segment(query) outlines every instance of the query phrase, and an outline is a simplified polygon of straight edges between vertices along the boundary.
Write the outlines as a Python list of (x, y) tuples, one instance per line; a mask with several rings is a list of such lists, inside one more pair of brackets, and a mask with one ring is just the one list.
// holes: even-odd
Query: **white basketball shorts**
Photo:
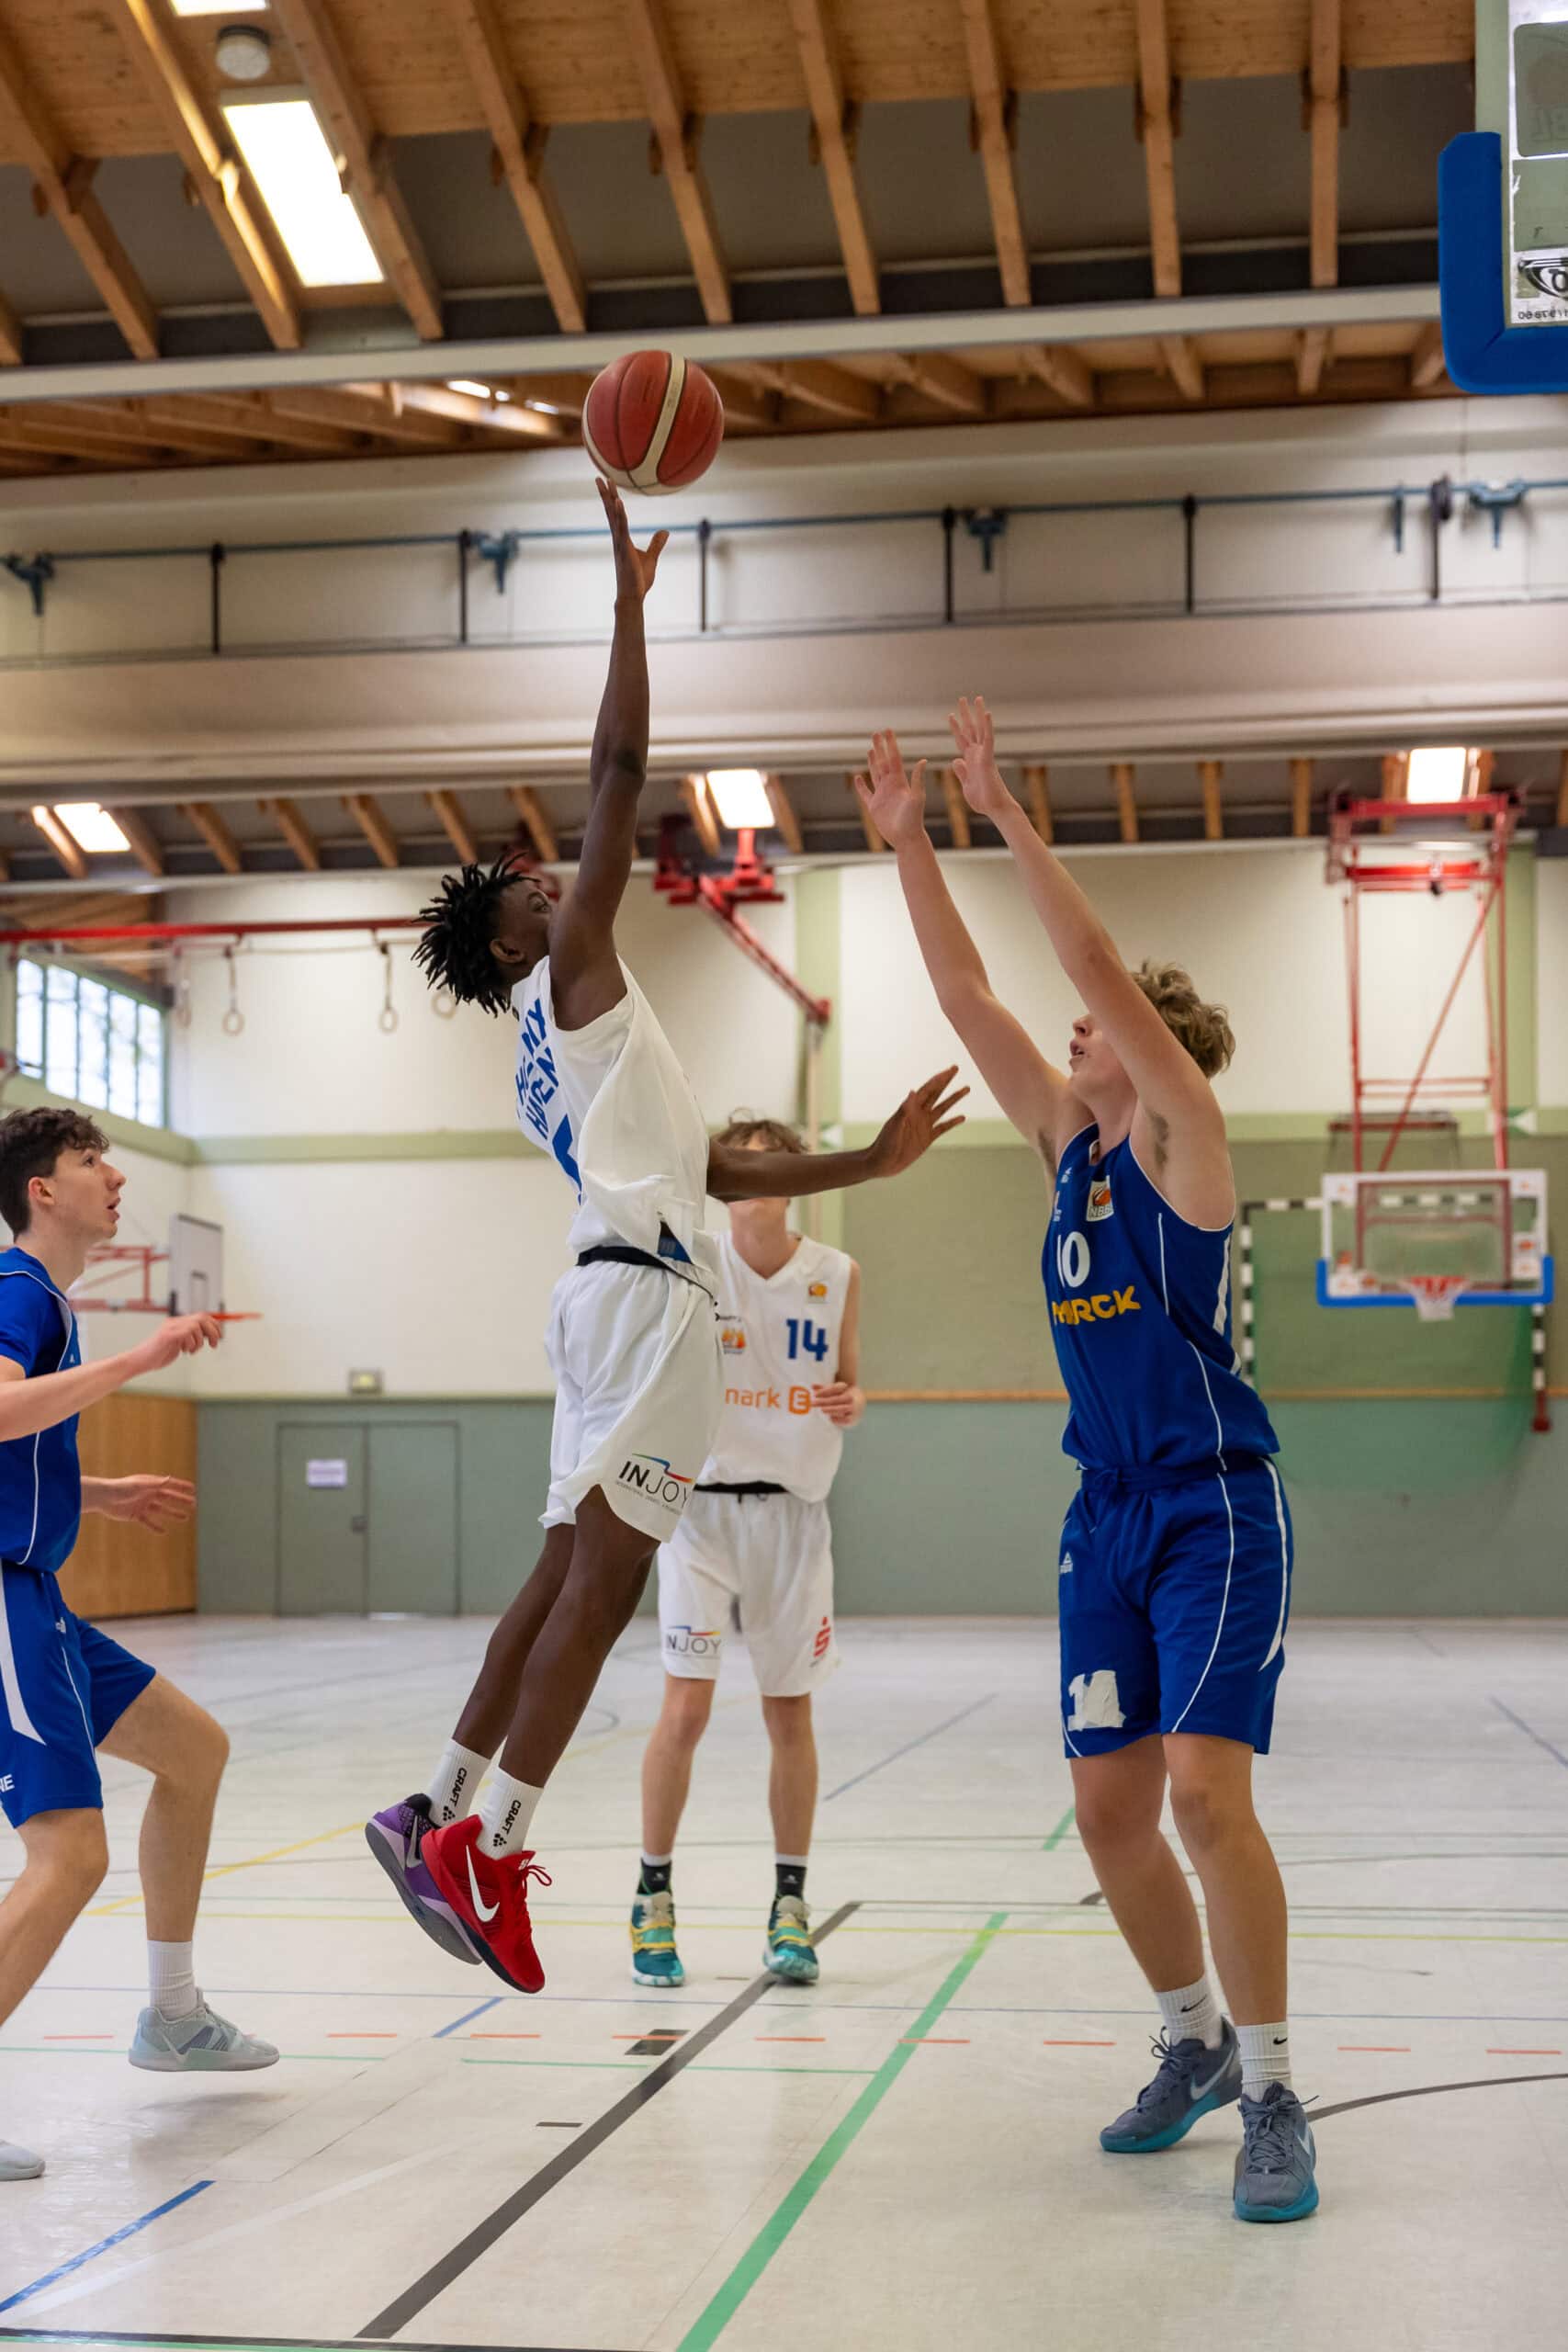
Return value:
[(659, 1553), (659, 1597), (662, 1657), (668, 1673), (693, 1679), (716, 1679), (728, 1634), (739, 1630), (747, 1643), (760, 1690), (767, 1697), (806, 1695), (827, 1679), (839, 1663), (833, 1616), (833, 1568), (828, 1506), (784, 1493), (754, 1498), (697, 1492), (673, 1536)]
[(583, 1495), (600, 1487), (618, 1518), (660, 1542), (679, 1525), (716, 1430), (723, 1396), (722, 1359), (713, 1300), (696, 1281), (649, 1266), (600, 1261), (569, 1270), (554, 1289), (547, 1351), (558, 1386), (551, 1440), (551, 1482), (543, 1525), (571, 1523)]

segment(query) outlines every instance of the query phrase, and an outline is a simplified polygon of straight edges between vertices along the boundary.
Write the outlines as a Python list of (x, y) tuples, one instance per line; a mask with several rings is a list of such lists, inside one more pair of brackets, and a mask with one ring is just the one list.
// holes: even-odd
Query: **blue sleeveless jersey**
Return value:
[(1089, 1471), (1210, 1467), (1227, 1453), (1272, 1455), (1279, 1443), (1261, 1399), (1241, 1376), (1232, 1344), (1230, 1287), (1230, 1227), (1210, 1231), (1185, 1222), (1167, 1203), (1137, 1163), (1128, 1138), (1091, 1163), (1097, 1130), (1091, 1125), (1072, 1137), (1062, 1156), (1043, 1265), (1058, 1363), (1071, 1404), (1063, 1449)]

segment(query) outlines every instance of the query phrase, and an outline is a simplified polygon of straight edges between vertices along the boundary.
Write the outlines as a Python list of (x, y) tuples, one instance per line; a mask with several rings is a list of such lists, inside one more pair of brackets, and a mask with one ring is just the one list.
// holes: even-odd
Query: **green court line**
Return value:
[(1044, 1840), (1043, 1850), (1049, 1852), (1058, 1846), (1073, 1824), (1076, 1812), (1076, 1804), (1070, 1804)]
[(677, 2347), (677, 2352), (708, 2352), (840, 2161), (912, 2057), (915, 2048), (943, 2013), (1004, 1925), (1007, 1912), (993, 1913), (911, 2029), (883, 2063), (843, 2119), (780, 2204)]

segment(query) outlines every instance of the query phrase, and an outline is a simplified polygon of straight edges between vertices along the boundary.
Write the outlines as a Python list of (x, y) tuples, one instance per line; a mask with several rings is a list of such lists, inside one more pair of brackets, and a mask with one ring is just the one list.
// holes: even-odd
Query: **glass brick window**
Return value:
[(44, 965), (24, 958), (17, 966), (16, 1052), (23, 1071), (60, 1095), (148, 1125), (164, 1125), (164, 1062), (166, 1014), (161, 1008), (113, 985), (53, 963)]

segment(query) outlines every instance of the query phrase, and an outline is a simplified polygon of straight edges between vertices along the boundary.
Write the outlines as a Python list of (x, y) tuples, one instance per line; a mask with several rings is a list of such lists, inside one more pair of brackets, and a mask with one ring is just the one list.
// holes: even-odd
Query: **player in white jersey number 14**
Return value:
[[(719, 1244), (719, 1327), (726, 1389), (718, 1430), (684, 1516), (659, 1553), (660, 1618), (666, 1678), (660, 1718), (644, 1757), (643, 1860), (631, 1917), (632, 1973), (637, 1983), (673, 1988), (685, 1981), (676, 1945), (672, 1887), (673, 1845), (728, 1635), (739, 1630), (750, 1654), (772, 1749), (769, 1797), (774, 1839), (775, 1880), (762, 1962), (776, 1977), (812, 1984), (819, 1974), (805, 1901), (806, 1871), (818, 1783), (812, 1695), (836, 1667), (831, 1546), (826, 1498), (839, 1463), (843, 1433), (861, 1419), (865, 1401), (859, 1385), (859, 1269), (847, 1255), (790, 1229), (787, 1200), (757, 1196), (732, 1201), (729, 1233)], [(782, 1123), (737, 1115), (717, 1140), (743, 1156), (806, 1153), (801, 1136)]]

